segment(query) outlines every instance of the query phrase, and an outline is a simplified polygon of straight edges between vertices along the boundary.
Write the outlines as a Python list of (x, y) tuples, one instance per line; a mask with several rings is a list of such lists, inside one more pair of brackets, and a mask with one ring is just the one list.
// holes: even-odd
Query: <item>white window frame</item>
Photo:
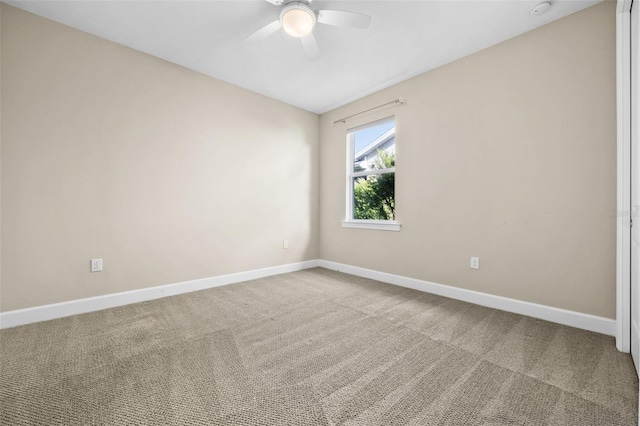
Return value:
[(364, 220), (354, 219), (354, 206), (353, 179), (359, 177), (377, 175), (389, 173), (395, 173), (395, 167), (378, 170), (370, 170), (354, 172), (354, 161), (355, 149), (354, 144), (355, 140), (354, 136), (355, 132), (388, 122), (394, 122), (394, 127), (396, 124), (395, 115), (378, 120), (353, 128), (347, 130), (347, 142), (346, 197), (346, 220), (341, 222), (343, 228), (354, 228), (393, 231), (400, 231), (400, 223), (395, 220)]

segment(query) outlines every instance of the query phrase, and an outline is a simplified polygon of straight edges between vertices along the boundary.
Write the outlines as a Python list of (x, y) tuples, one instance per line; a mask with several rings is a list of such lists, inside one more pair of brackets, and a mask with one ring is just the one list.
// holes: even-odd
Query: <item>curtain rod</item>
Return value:
[(364, 111), (359, 112), (343, 118), (336, 120), (332, 121), (332, 126), (338, 123), (343, 122), (341, 123), (346, 123), (346, 120), (364, 113), (392, 104), (404, 104), (404, 100), (402, 96), (398, 98), (389, 102), (373, 107)]

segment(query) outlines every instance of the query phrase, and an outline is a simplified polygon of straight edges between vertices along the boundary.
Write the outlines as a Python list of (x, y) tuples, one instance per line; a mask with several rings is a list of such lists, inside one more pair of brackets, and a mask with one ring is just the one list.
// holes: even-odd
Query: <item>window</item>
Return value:
[(395, 119), (391, 117), (349, 130), (347, 136), (347, 220), (343, 222), (343, 227), (351, 227), (399, 231), (400, 225), (396, 222), (395, 209), (395, 146), (396, 134)]

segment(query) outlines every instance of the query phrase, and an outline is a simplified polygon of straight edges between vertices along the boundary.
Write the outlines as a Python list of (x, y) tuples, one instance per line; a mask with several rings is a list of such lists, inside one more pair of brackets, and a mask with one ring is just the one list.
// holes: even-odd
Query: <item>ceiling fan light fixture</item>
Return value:
[(301, 3), (289, 4), (282, 10), (280, 18), (282, 26), (285, 32), (290, 35), (298, 38), (303, 37), (311, 33), (316, 22), (316, 17), (314, 12), (307, 6)]

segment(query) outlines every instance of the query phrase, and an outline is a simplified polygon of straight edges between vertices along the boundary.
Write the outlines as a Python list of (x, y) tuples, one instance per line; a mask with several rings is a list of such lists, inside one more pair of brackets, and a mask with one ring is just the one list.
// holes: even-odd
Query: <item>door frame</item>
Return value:
[(617, 124), (617, 185), (616, 226), (616, 345), (618, 350), (629, 353), (631, 348), (631, 279), (630, 275), (631, 255), (631, 121), (631, 46), (630, 15), (632, 0), (617, 0), (616, 21), (616, 46)]

